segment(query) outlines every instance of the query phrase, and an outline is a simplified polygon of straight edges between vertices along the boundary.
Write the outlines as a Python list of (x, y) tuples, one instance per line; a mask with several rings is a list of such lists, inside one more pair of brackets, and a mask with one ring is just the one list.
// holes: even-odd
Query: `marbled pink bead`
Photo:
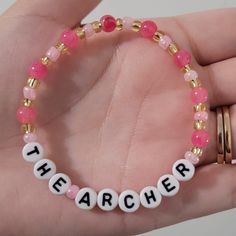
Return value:
[(131, 29), (133, 21), (134, 21), (134, 19), (129, 17), (124, 17), (123, 20), (123, 25), (124, 29), (128, 29), (127, 30)]
[(182, 50), (179, 51), (173, 55), (173, 59), (175, 64), (180, 68), (184, 68), (183, 67), (191, 62), (191, 54), (187, 51), (182, 49)]
[(100, 20), (102, 28), (103, 31), (106, 32), (111, 32), (115, 30), (116, 26), (116, 20), (113, 16), (109, 15), (106, 15), (102, 16)]
[(208, 120), (208, 113), (204, 111), (199, 111), (201, 112), (196, 112), (194, 115), (194, 119), (197, 120), (203, 120), (204, 121)]
[(26, 99), (35, 100), (36, 96), (36, 92), (35, 89), (25, 86), (23, 89), (23, 94)]
[(83, 28), (85, 32), (86, 37), (90, 37), (95, 34), (95, 32), (91, 24), (87, 24), (83, 26)]
[(143, 22), (142, 22), (140, 30), (141, 35), (144, 37), (149, 38), (153, 37), (158, 28), (157, 27), (156, 23), (153, 21), (147, 20)]
[(184, 78), (186, 82), (187, 81), (196, 80), (198, 78), (198, 74), (195, 70), (191, 70), (189, 71), (184, 74)]
[(163, 38), (162, 36), (159, 42), (159, 46), (165, 50), (168, 48), (172, 41), (172, 40), (168, 35), (164, 35)]
[(79, 187), (76, 185), (71, 185), (71, 187), (67, 190), (66, 195), (68, 198), (74, 200), (75, 199), (77, 194), (79, 190)]
[(33, 107), (28, 107), (22, 106), (24, 107), (21, 107), (17, 110), (17, 114), (16, 114), (18, 121), (19, 121), (24, 124), (31, 124), (35, 121), (36, 117), (36, 112)]
[(34, 63), (30, 65), (32, 66), (30, 66), (28, 71), (29, 75), (33, 77), (34, 78), (41, 80), (43, 80), (46, 75), (48, 71), (48, 70), (47, 66), (42, 64), (43, 63), (37, 62)]
[(207, 101), (208, 97), (208, 92), (205, 88), (201, 87), (195, 87), (197, 88), (193, 88), (191, 92), (191, 94), (192, 102), (196, 104), (197, 103), (203, 103)]
[(26, 133), (25, 135), (24, 133), (23, 139), (25, 143), (35, 142), (37, 139), (37, 135), (34, 133)]
[(66, 47), (71, 48), (76, 48), (78, 46), (79, 38), (75, 31), (71, 30), (67, 30), (65, 31), (61, 34), (60, 41), (65, 44)]
[(186, 160), (190, 161), (192, 164), (196, 165), (199, 161), (199, 157), (190, 151), (187, 151), (184, 156)]
[(50, 48), (49, 49), (46, 53), (46, 56), (53, 62), (55, 62), (59, 59), (60, 55), (60, 51), (55, 47), (53, 46)]
[(203, 148), (207, 146), (209, 142), (209, 134), (204, 130), (197, 130), (193, 132), (192, 137), (192, 144), (197, 147)]

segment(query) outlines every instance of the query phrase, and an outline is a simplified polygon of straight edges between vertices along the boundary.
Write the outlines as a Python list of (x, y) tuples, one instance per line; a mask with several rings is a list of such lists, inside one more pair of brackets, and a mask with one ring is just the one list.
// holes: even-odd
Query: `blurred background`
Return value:
[[(84, 20), (89, 21), (97, 19), (101, 16), (108, 13), (118, 17), (126, 16), (139, 17), (152, 17), (176, 15), (215, 8), (236, 7), (236, 0), (175, 0), (134, 0), (103, 0), (102, 3)], [(200, 236), (198, 235), (209, 236), (232, 236), (236, 235), (236, 210), (231, 210), (189, 221), (140, 235), (141, 236), (156, 236), (154, 235), (163, 236)], [(0, 0), (0, 14), (16, 1), (14, 0)], [(236, 14), (235, 16), (235, 24), (236, 22)], [(236, 30), (236, 26), (235, 28), (231, 30)]]

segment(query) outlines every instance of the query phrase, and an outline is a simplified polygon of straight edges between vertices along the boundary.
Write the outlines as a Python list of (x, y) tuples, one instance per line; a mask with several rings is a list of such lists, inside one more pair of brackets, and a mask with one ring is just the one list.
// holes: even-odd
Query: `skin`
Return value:
[[(27, 67), (52, 45), (56, 43), (62, 30), (76, 25), (95, 7), (98, 1), (67, 0), (39, 0), (20, 0), (0, 18), (0, 43), (1, 47), (0, 68), (0, 107), (1, 111), (0, 162), (0, 200), (1, 204), (0, 219), (0, 235), (127, 235), (140, 233), (235, 207), (236, 203), (235, 167), (231, 165), (215, 165), (216, 157), (216, 116), (214, 108), (220, 105), (230, 105), (233, 139), (233, 146), (235, 147), (236, 122), (235, 113), (236, 35), (234, 27), (236, 8), (197, 13), (181, 16), (155, 19), (159, 27), (172, 35), (181, 48), (189, 50), (193, 56), (193, 65), (199, 73), (202, 83), (209, 91), (210, 122), (208, 128), (211, 140), (197, 168), (195, 178), (189, 182), (181, 184), (180, 192), (174, 198), (164, 198), (160, 206), (153, 210), (141, 208), (134, 214), (126, 214), (118, 210), (105, 213), (96, 208), (91, 211), (83, 211), (75, 207), (74, 203), (66, 198), (52, 195), (47, 188), (47, 183), (33, 178), (32, 165), (22, 160), (21, 153), (23, 143), (19, 125), (15, 118), (15, 112), (22, 98), (22, 89), (27, 79)], [(169, 55), (162, 50), (154, 43), (128, 32), (109, 34), (100, 34), (86, 42), (81, 42), (78, 48), (70, 57), (66, 56), (51, 69), (46, 81), (40, 87), (36, 104), (38, 114), (37, 123), (39, 140), (45, 146), (46, 156), (56, 162), (58, 171), (69, 174), (73, 182), (81, 187), (88, 186), (98, 191), (109, 186), (118, 192), (128, 189), (139, 191), (147, 185), (155, 185), (158, 178), (162, 175), (170, 172), (172, 164), (178, 159), (182, 158), (185, 151), (191, 147), (190, 139), (192, 131), (192, 104), (189, 98), (190, 90), (188, 84), (183, 81), (183, 75), (173, 64)]]

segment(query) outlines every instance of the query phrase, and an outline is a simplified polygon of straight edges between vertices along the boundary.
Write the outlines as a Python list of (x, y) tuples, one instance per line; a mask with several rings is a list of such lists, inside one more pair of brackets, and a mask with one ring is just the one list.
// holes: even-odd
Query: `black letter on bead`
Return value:
[(126, 208), (130, 209), (134, 207), (135, 204), (133, 203), (129, 205), (127, 199), (129, 198), (133, 199), (133, 196), (132, 195), (128, 195), (124, 197), (124, 203), (126, 207)]
[(170, 183), (166, 183), (169, 179), (169, 177), (168, 177), (166, 178), (163, 180), (162, 179), (162, 183), (167, 192), (169, 192), (173, 191), (176, 187), (176, 186), (169, 187), (172, 185)]
[(112, 197), (113, 196), (109, 193), (104, 193), (103, 196), (102, 202), (102, 206), (105, 206), (106, 202), (110, 205), (108, 206), (112, 206), (112, 201), (111, 203)]
[(67, 182), (64, 178), (60, 177), (52, 186), (57, 192), (60, 192), (60, 189), (56, 186), (57, 184), (60, 188), (62, 185), (63, 184), (59, 182), (63, 182), (65, 185)]
[(80, 198), (79, 204), (84, 203), (89, 207), (90, 205), (90, 197), (89, 192), (86, 192), (81, 199)]
[(28, 156), (35, 153), (39, 155), (40, 154), (37, 146), (34, 146), (34, 150), (31, 151), (27, 153)]
[(183, 163), (181, 163), (176, 166), (176, 170), (184, 177), (185, 177), (185, 172), (184, 174), (185, 171), (189, 172), (191, 170), (187, 168), (186, 167)]
[(50, 171), (51, 171), (51, 168), (50, 167), (46, 169), (45, 167), (49, 164), (45, 163), (42, 165), (38, 168), (37, 167), (37, 171), (43, 170), (42, 171), (40, 175), (41, 176), (43, 176)]
[(148, 204), (152, 203), (151, 202), (150, 199), (153, 199), (154, 202), (156, 202), (156, 198), (152, 189), (150, 192), (150, 195), (149, 195), (145, 192), (144, 194)]

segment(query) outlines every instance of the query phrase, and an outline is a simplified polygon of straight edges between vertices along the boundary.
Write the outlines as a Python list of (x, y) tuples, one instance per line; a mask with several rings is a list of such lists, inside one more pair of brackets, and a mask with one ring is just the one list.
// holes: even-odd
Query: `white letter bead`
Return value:
[(172, 168), (172, 172), (175, 178), (180, 181), (187, 181), (191, 179), (194, 175), (195, 171), (195, 166), (189, 161), (185, 159), (181, 159), (177, 161), (176, 161), (173, 166)]
[(170, 197), (176, 195), (178, 193), (180, 186), (180, 185), (177, 179), (172, 175), (166, 174), (168, 175), (164, 175), (159, 178), (157, 185), (158, 189), (163, 196)]
[(43, 159), (43, 151), (44, 151), (42, 146), (40, 146), (42, 145), (36, 142), (30, 142), (32, 143), (28, 143), (23, 147), (22, 154), (24, 159), (29, 162), (35, 162), (41, 159), (42, 157)]
[(56, 170), (56, 166), (53, 161), (46, 159), (42, 159), (35, 163), (34, 168), (34, 174), (36, 178), (46, 180), (46, 179), (50, 179), (54, 174), (55, 176)]
[(70, 178), (66, 175), (62, 173), (57, 173), (50, 178), (49, 183), (49, 188), (52, 193), (57, 195), (61, 195), (67, 192), (67, 191), (70, 187), (71, 186), (71, 182)]
[(140, 203), (140, 199), (138, 193), (132, 190), (126, 190), (121, 193), (119, 197), (119, 205), (120, 209), (124, 211), (125, 212), (134, 212), (139, 209)]
[(146, 208), (155, 208), (159, 206), (161, 202), (162, 198), (161, 194), (160, 193), (156, 187), (150, 186), (146, 186), (140, 193), (140, 200), (142, 205)]
[(110, 189), (106, 188), (108, 189), (104, 189), (99, 192), (97, 200), (98, 207), (105, 211), (110, 211), (114, 209), (115, 209), (118, 204), (118, 195), (114, 190)]
[(97, 200), (97, 194), (93, 189), (86, 187), (81, 189), (80, 189), (75, 199), (76, 206), (80, 208), (80, 209), (89, 210), (95, 207)]

